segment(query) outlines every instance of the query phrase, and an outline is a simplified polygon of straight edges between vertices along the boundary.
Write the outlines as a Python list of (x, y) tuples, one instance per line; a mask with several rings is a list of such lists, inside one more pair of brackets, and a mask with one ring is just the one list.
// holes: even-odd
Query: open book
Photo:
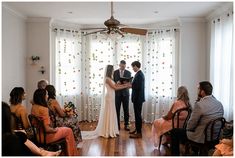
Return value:
[(125, 82), (132, 82), (133, 77), (128, 78), (124, 77), (120, 77), (120, 80), (119, 81), (123, 84)]

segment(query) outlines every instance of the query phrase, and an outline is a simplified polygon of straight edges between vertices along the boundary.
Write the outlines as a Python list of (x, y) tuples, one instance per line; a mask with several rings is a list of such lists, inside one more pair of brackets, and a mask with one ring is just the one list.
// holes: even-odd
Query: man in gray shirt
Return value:
[(172, 131), (171, 133), (171, 137), (172, 141), (171, 148), (172, 155), (176, 156), (180, 154), (179, 149), (179, 144), (182, 140), (183, 142), (188, 139), (197, 143), (204, 143), (205, 137), (204, 132), (205, 126), (206, 128), (207, 123), (214, 119), (221, 117), (223, 117), (224, 111), (222, 104), (213, 96), (212, 97), (212, 92), (213, 88), (210, 82), (206, 81), (204, 81), (199, 83), (198, 90), (198, 98), (193, 108), (191, 116), (187, 124), (187, 128), (186, 131), (183, 129), (177, 129)]

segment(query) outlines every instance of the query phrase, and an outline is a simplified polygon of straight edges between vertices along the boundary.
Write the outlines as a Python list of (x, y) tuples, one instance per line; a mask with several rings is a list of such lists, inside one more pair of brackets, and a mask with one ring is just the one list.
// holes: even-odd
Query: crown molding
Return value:
[(2, 5), (2, 9), (4, 9), (9, 13), (24, 20), (27, 20), (27, 17), (17, 11), (16, 11), (13, 9), (7, 4), (3, 2)]
[(226, 3), (220, 7), (215, 10), (207, 16), (206, 17), (206, 18), (208, 21), (211, 20), (216, 17), (219, 16), (224, 13), (229, 11), (233, 11), (233, 2), (229, 2), (227, 3)]
[(51, 19), (52, 18), (46, 17), (28, 17), (26, 21), (28, 23), (38, 23), (36, 22), (41, 23), (50, 23)]
[(83, 27), (85, 27), (83, 25), (75, 23), (73, 23), (65, 21), (58, 20), (52, 19), (51, 22), (51, 27), (57, 27), (64, 28), (73, 29), (77, 30), (78, 28), (78, 30)]
[(178, 21), (176, 20), (178, 19), (170, 19), (172, 20), (158, 21), (160, 22), (146, 24), (136, 25), (136, 27), (141, 27), (147, 29), (155, 29), (170, 28), (178, 28), (180, 26)]
[(178, 21), (180, 24), (183, 23), (193, 23), (194, 22), (198, 23), (202, 23), (206, 22), (206, 19), (204, 18), (192, 18), (184, 17), (180, 17), (179, 16)]

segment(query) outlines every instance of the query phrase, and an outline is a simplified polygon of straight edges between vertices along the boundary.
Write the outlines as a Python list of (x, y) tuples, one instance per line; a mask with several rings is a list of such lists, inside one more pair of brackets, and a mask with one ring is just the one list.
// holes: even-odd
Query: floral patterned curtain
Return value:
[(104, 68), (105, 70), (106, 65), (115, 63), (114, 62), (114, 52), (115, 46), (113, 41), (102, 34), (94, 34), (92, 35), (83, 37), (83, 72), (82, 87), (83, 91), (82, 96), (82, 112), (81, 110), (82, 120), (84, 120), (93, 121), (98, 119), (99, 115), (100, 108), (101, 102), (101, 98), (103, 90)]
[[(80, 117), (79, 120), (86, 120), (90, 121), (97, 120), (99, 115), (103, 85), (104, 69), (107, 64), (113, 64), (115, 69), (119, 69), (118, 65), (121, 60), (126, 60), (127, 64), (127, 69), (130, 70), (133, 77), (135, 74), (131, 67), (131, 63), (136, 60), (140, 61), (142, 65), (141, 69), (142, 69), (145, 75), (146, 83), (145, 92), (146, 90), (146, 101), (143, 107), (143, 117), (145, 121), (150, 122), (166, 113), (171, 105), (172, 101), (175, 96), (175, 49), (175, 30), (157, 30), (155, 31), (150, 31), (146, 37), (128, 34), (124, 38), (116, 39), (110, 38), (103, 34), (99, 33), (87, 36), (81, 36), (81, 33), (78, 33), (74, 36), (70, 36), (71, 40), (77, 42), (76, 50), (72, 42), (72, 44), (66, 40), (66, 42), (57, 41), (57, 47), (56, 54), (59, 54), (69, 47), (73, 47), (68, 54), (68, 59), (63, 55), (60, 59), (56, 57), (56, 68), (61, 69), (56, 72), (56, 75), (61, 77), (55, 80), (61, 84), (56, 83), (56, 87), (59, 94), (61, 105), (69, 99), (73, 99), (77, 106)], [(130, 120), (134, 121), (134, 114), (133, 105), (130, 100), (129, 109), (130, 107)], [(67, 60), (73, 63), (71, 67), (67, 69), (60, 60)], [(61, 33), (57, 33), (56, 36), (61, 36)], [(64, 94), (68, 89), (69, 93)], [(125, 116), (121, 115), (121, 120)]]
[(176, 64), (176, 50), (177, 50), (175, 45), (177, 37), (176, 36), (176, 30), (172, 29), (166, 30), (157, 30), (148, 32), (148, 36), (147, 38), (144, 56), (143, 66), (144, 72), (146, 76), (146, 88), (145, 86), (146, 94), (146, 99), (144, 111), (144, 119), (147, 121), (156, 119), (167, 113), (173, 102), (176, 95)]
[[(77, 105), (81, 105), (81, 80), (82, 76), (81, 61), (82, 57), (81, 50), (81, 33), (77, 31), (67, 30), (67, 31), (63, 29), (57, 29), (56, 34), (56, 40), (55, 47), (56, 45), (55, 54), (55, 78), (55, 85), (57, 96), (57, 100), (58, 100), (61, 106), (62, 106), (67, 102), (71, 101)], [(79, 112), (81, 110), (81, 106), (77, 106)], [(79, 115), (79, 119), (81, 119), (81, 115)]]

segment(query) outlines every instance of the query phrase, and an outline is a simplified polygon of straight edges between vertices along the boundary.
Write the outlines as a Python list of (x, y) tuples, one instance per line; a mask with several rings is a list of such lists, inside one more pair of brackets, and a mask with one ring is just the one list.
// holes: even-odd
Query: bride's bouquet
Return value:
[(77, 117), (77, 114), (75, 105), (70, 101), (71, 102), (66, 103), (65, 101), (64, 110), (67, 116), (73, 116)]

